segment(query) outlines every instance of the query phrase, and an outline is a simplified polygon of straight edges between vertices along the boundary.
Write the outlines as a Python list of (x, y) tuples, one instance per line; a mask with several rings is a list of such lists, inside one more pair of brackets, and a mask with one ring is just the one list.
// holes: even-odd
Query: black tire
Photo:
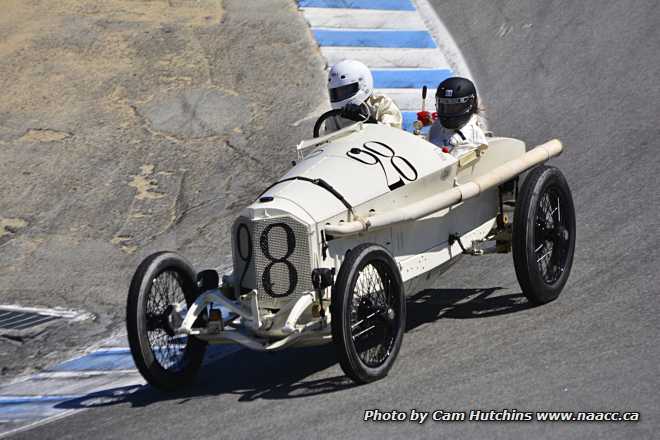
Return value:
[[(358, 246), (351, 250), (341, 266), (333, 289), (331, 302), (332, 334), (340, 365), (347, 376), (358, 383), (368, 383), (385, 377), (393, 365), (401, 346), (405, 329), (406, 311), (406, 304), (402, 279), (394, 259), (388, 250), (379, 245), (367, 243)], [(380, 290), (373, 287), (380, 281)]]
[(531, 171), (525, 180), (517, 199), (514, 214), (512, 246), (514, 265), (517, 277), (523, 293), (532, 304), (539, 305), (549, 302), (557, 298), (567, 281), (572, 266), (576, 234), (575, 214), (571, 191), (565, 178), (559, 169), (547, 166), (539, 166)]
[(195, 270), (184, 258), (173, 252), (159, 252), (149, 256), (139, 265), (131, 281), (127, 303), (127, 330), (130, 349), (137, 368), (149, 384), (164, 391), (173, 391), (193, 382), (204, 358), (206, 343), (196, 338), (176, 336), (172, 334), (171, 310), (167, 306), (185, 300), (188, 308), (199, 294), (195, 282)]

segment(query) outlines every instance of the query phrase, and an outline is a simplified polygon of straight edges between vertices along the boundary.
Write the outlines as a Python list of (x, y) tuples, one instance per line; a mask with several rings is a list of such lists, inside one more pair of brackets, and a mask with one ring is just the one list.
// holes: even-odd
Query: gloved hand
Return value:
[(421, 112), (417, 112), (417, 120), (421, 122), (422, 126), (428, 126), (432, 125), (433, 122), (431, 118), (431, 113), (427, 111), (419, 111)]
[(340, 116), (347, 119), (355, 121), (362, 121), (366, 118), (366, 114), (364, 114), (363, 110), (360, 105), (352, 104), (348, 104), (341, 109)]

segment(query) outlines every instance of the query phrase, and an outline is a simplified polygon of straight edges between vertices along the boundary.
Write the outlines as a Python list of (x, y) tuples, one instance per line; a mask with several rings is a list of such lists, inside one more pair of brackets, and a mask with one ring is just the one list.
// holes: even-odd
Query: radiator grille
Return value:
[(232, 243), (235, 273), (238, 281), (242, 281), (242, 288), (257, 289), (260, 307), (278, 308), (292, 300), (298, 298), (303, 292), (313, 290), (311, 282), (311, 270), (310, 239), (307, 226), (289, 217), (281, 217), (254, 221), (240, 216), (234, 224)]

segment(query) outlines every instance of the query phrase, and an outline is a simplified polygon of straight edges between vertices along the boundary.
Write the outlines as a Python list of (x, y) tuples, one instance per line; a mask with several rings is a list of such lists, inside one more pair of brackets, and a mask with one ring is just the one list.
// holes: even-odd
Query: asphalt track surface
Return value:
[[(477, 81), (491, 126), (499, 134), (522, 138), (532, 145), (556, 136), (564, 141), (567, 151), (552, 163), (563, 170), (573, 190), (579, 224), (575, 261), (569, 284), (556, 302), (529, 309), (516, 282), (510, 255), (464, 259), (447, 273), (436, 290), (419, 293), (408, 303), (408, 330), (396, 366), (385, 380), (357, 388), (345, 379), (337, 363), (332, 346), (264, 354), (243, 351), (204, 369), (197, 386), (183, 394), (165, 395), (148, 388), (114, 401), (86, 399), (66, 404), (91, 409), (24, 433), (13, 438), (381, 438), (656, 438), (660, 425), (658, 319), (658, 218), (660, 204), (656, 186), (660, 157), (657, 151), (659, 100), (657, 80), (660, 14), (656, 2), (528, 2), (473, 1), (432, 2), (461, 49)], [(407, 410), (482, 409), (632, 410), (642, 412), (642, 421), (636, 424), (442, 423), (427, 421), (424, 425), (362, 422), (364, 411), (371, 408)]]

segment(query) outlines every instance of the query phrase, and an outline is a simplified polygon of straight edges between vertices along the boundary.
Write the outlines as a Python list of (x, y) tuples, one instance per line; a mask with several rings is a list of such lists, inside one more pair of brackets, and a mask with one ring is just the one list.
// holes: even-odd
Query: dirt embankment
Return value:
[(140, 259), (155, 249), (178, 249), (200, 267), (217, 267), (230, 255), (228, 231), (235, 213), (290, 164), (296, 142), (310, 133), (310, 121), (294, 124), (318, 108), (325, 96), (321, 61), (293, 1), (196, 1), (64, 0), (60, 2), (5, 0), (0, 15), (0, 291), (0, 304), (76, 308), (94, 312), (98, 319), (83, 323), (55, 325), (25, 340), (0, 339), (0, 364), (5, 375), (42, 367), (122, 326), (127, 282)]

